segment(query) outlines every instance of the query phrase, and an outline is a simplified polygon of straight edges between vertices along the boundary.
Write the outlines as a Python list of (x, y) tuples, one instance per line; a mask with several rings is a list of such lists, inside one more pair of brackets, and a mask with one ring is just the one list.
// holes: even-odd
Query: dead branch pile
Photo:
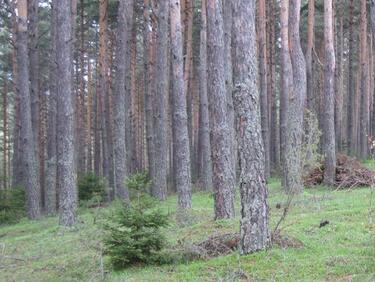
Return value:
[[(372, 186), (375, 182), (375, 171), (367, 168), (362, 165), (359, 161), (346, 155), (340, 154), (337, 156), (336, 177), (336, 181), (335, 186), (339, 189), (358, 187), (365, 187)], [(308, 187), (323, 184), (324, 166), (322, 163), (321, 165), (311, 170), (304, 178), (304, 185)]]

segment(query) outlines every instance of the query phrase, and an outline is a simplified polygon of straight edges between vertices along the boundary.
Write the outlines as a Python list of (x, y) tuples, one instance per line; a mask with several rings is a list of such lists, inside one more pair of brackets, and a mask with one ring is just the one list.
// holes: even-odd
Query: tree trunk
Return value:
[(202, 186), (206, 190), (212, 190), (212, 171), (211, 148), (210, 135), (209, 112), (207, 89), (207, 25), (206, 4), (206, 0), (202, 0), (201, 13), (201, 21), (200, 44), (200, 66), (199, 70), (200, 80), (200, 123), (199, 130), (200, 134), (199, 138), (200, 142), (200, 150), (199, 148), (201, 162), (200, 167), (200, 177)]
[(314, 99), (315, 99), (314, 94), (313, 61), (314, 36), (315, 14), (315, 0), (308, 0), (308, 21), (307, 36), (306, 61), (307, 88), (307, 107), (310, 111), (313, 109)]
[(155, 167), (152, 191), (153, 196), (161, 200), (165, 200), (167, 191), (167, 164), (168, 160), (167, 129), (167, 113), (166, 109), (167, 105), (168, 83), (168, 49), (168, 39), (169, 35), (168, 31), (169, 5), (168, 1), (161, 1), (156, 4), (157, 32), (156, 36), (155, 73), (154, 90), (155, 88), (154, 115), (154, 132)]
[(267, 202), (268, 193), (266, 183), (264, 161), (264, 150), (262, 142), (260, 109), (259, 106), (259, 95), (257, 85), (257, 78), (258, 74), (257, 65), (255, 18), (255, 1), (240, 0), (235, 2), (234, 7), (234, 30), (233, 28), (234, 40), (233, 44), (235, 54), (233, 62), (234, 68), (234, 104), (237, 117), (238, 129), (237, 136), (239, 148), (240, 178), (241, 208), (240, 241), (240, 250), (241, 254), (246, 254), (265, 249), (270, 247), (271, 243), (269, 228), (269, 210)]
[(354, 148), (356, 143), (354, 139), (356, 138), (354, 134), (354, 115), (355, 111), (354, 107), (355, 99), (355, 88), (353, 67), (354, 61), (353, 50), (354, 52), (353, 43), (354, 39), (353, 28), (353, 23), (354, 19), (353, 12), (354, 7), (353, 0), (350, 0), (349, 9), (349, 28), (348, 34), (349, 32), (348, 55), (348, 83), (347, 92), (348, 100), (347, 105), (348, 103), (347, 112), (347, 145), (349, 154), (354, 154)]
[(224, 43), (223, 16), (223, 11), (222, 0), (208, 0), (206, 5), (207, 9), (207, 19), (208, 73), (208, 87), (210, 110), (211, 141), (212, 151), (214, 199), (215, 205), (215, 218), (217, 219), (234, 217), (234, 176), (232, 171), (230, 129), (227, 105), (227, 97), (225, 83), (225, 66), (223, 60), (225, 56)]
[(76, 221), (77, 196), (74, 151), (74, 103), (72, 81), (72, 17), (72, 8), (70, 0), (55, 0), (54, 4), (57, 10), (57, 25), (56, 29), (57, 39), (57, 54), (56, 58), (57, 66), (57, 71), (59, 78), (57, 81), (57, 106), (58, 110), (57, 115), (57, 154), (58, 158), (57, 165), (57, 183), (59, 190), (60, 225), (67, 226), (72, 226)]
[(56, 185), (57, 175), (57, 138), (56, 133), (57, 111), (57, 66), (56, 62), (57, 54), (57, 41), (56, 43), (57, 37), (56, 30), (57, 26), (56, 1), (53, 1), (51, 9), (51, 55), (49, 73), (49, 89), (50, 93), (48, 101), (49, 105), (48, 109), (47, 148), (47, 164), (46, 175), (45, 208), (47, 214), (52, 214), (56, 212), (57, 206), (57, 189)]
[(264, 160), (266, 177), (268, 178), (270, 175), (270, 152), (269, 119), (268, 107), (267, 74), (267, 53), (266, 46), (266, 11), (265, 0), (258, 0), (258, 14), (259, 18), (258, 23), (259, 29), (258, 33), (259, 47), (259, 68), (260, 90), (261, 115), (262, 131), (262, 135), (264, 147), (264, 154), (265, 162)]
[(335, 99), (334, 85), (335, 63), (334, 37), (333, 30), (333, 13), (332, 0), (324, 0), (324, 30), (325, 52), (324, 82), (324, 117), (323, 140), (324, 168), (324, 184), (332, 186), (335, 184), (336, 168), (335, 139), (334, 107)]
[(361, 5), (360, 28), (360, 53), (361, 75), (360, 92), (361, 97), (360, 110), (360, 155), (362, 159), (367, 158), (368, 154), (368, 143), (367, 139), (368, 131), (369, 110), (368, 83), (367, 46), (367, 16), (366, 5), (367, 1), (361, 0)]
[(181, 9), (179, 0), (170, 0), (170, 14), (171, 36), (172, 68), (172, 78), (173, 122), (173, 135), (174, 179), (178, 195), (178, 204), (179, 208), (186, 209), (191, 208), (192, 194), (190, 163), (190, 150), (188, 129), (186, 97), (184, 91), (183, 55), (183, 45), (181, 21)]
[(40, 200), (41, 194), (39, 182), (37, 159), (35, 150), (31, 150), (36, 146), (32, 128), (31, 115), (31, 102), (29, 86), (29, 64), (28, 51), (27, 4), (27, 0), (18, 0), (17, 4), (18, 16), (17, 53), (17, 77), (18, 95), (20, 98), (20, 124), (21, 126), (20, 133), (22, 144), (22, 161), (24, 177), (24, 183), (26, 191), (27, 203), (27, 214), (30, 219), (35, 219), (39, 217), (41, 213), (40, 209), (41, 199)]
[(127, 1), (120, 1), (118, 11), (117, 45), (115, 66), (116, 70), (116, 78), (114, 88), (114, 114), (113, 112), (114, 120), (114, 148), (115, 170), (115, 187), (116, 195), (120, 198), (127, 201), (129, 200), (129, 196), (128, 191), (125, 185), (125, 179), (127, 175), (127, 169), (126, 138), (125, 129), (126, 125), (125, 100), (125, 80), (126, 72), (131, 70), (126, 70), (126, 59), (130, 59), (126, 57), (127, 45), (128, 29), (126, 25), (126, 12), (133, 12), (133, 0)]
[(289, 48), (292, 67), (293, 82), (292, 86), (289, 90), (289, 99), (287, 125), (286, 150), (285, 160), (286, 172), (286, 184), (285, 188), (287, 193), (297, 193), (301, 192), (303, 188), (302, 179), (302, 157), (301, 159), (302, 147), (303, 119), (304, 106), (306, 95), (306, 68), (305, 59), (301, 48), (300, 41), (299, 26), (300, 28), (300, 12), (301, 0), (291, 0), (289, 8)]
[(8, 108), (8, 83), (7, 78), (3, 79), (3, 106), (2, 104), (3, 110), (3, 188), (5, 191), (8, 187), (8, 171), (7, 173), (8, 161), (7, 157), (8, 155), (8, 112), (7, 114)]

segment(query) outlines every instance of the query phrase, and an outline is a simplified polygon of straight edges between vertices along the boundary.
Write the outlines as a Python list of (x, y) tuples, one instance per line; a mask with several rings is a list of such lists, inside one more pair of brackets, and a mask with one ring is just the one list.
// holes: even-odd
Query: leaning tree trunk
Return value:
[(223, 59), (225, 55), (224, 48), (223, 11), (222, 0), (208, 0), (206, 5), (207, 9), (207, 18), (208, 74), (208, 87), (211, 121), (210, 119), (213, 172), (213, 180), (215, 211), (215, 219), (234, 217), (234, 176), (232, 172), (231, 138), (227, 107), (227, 99), (225, 83), (225, 69)]
[(31, 116), (31, 103), (29, 85), (29, 60), (28, 55), (27, 10), (27, 0), (18, 0), (17, 4), (18, 16), (18, 31), (16, 45), (17, 43), (17, 83), (18, 95), (20, 99), (20, 110), (19, 114), (21, 129), (20, 133), (23, 152), (21, 157), (23, 168), (24, 184), (26, 189), (27, 203), (27, 214), (30, 219), (35, 219), (40, 216), (41, 192), (40, 188), (36, 153), (34, 149), (36, 145), (33, 135)]
[(292, 87), (289, 90), (289, 100), (287, 124), (287, 130), (285, 158), (286, 174), (286, 184), (285, 188), (287, 193), (297, 193), (301, 192), (303, 188), (302, 179), (302, 147), (303, 125), (303, 117), (306, 94), (306, 67), (305, 60), (300, 43), (300, 36), (299, 32), (300, 24), (300, 14), (301, 0), (291, 0), (289, 8), (289, 48), (292, 67), (293, 83)]
[(335, 57), (333, 29), (333, 15), (332, 0), (324, 0), (324, 30), (325, 52), (324, 84), (324, 115), (323, 138), (324, 167), (324, 183), (327, 185), (334, 185), (335, 181), (336, 171), (335, 136), (334, 111), (335, 96), (334, 87), (335, 61)]
[(200, 154), (200, 177), (203, 188), (207, 190), (212, 190), (212, 171), (211, 148), (210, 135), (209, 112), (207, 90), (207, 25), (206, 4), (206, 0), (202, 0), (201, 13), (201, 22), (200, 45), (200, 65), (199, 69), (200, 83), (200, 100), (199, 98), (200, 106), (200, 121), (199, 130), (200, 146), (199, 150)]
[(269, 210), (267, 202), (268, 193), (266, 184), (264, 160), (264, 150), (262, 142), (260, 109), (259, 104), (259, 95), (257, 83), (257, 78), (258, 74), (257, 63), (255, 19), (255, 0), (236, 0), (234, 6), (234, 29), (233, 27), (234, 40), (233, 44), (235, 56), (233, 61), (234, 71), (234, 102), (237, 119), (238, 129), (237, 136), (239, 148), (240, 183), (241, 203), (240, 248), (241, 254), (247, 254), (270, 247), (271, 242), (269, 228)]
[(54, 5), (56, 5), (57, 19), (57, 25), (56, 29), (57, 37), (57, 54), (56, 59), (59, 78), (57, 81), (57, 106), (58, 110), (57, 119), (57, 152), (58, 156), (57, 167), (57, 183), (59, 190), (60, 225), (67, 226), (72, 226), (76, 221), (77, 194), (74, 152), (74, 102), (72, 82), (72, 18), (71, 20), (72, 11), (71, 0), (55, 0)]
[(168, 35), (169, 1), (160, 1), (157, 5), (156, 11), (157, 21), (156, 49), (155, 62), (155, 87), (154, 118), (154, 131), (155, 169), (153, 177), (153, 183), (152, 192), (153, 196), (161, 200), (165, 200), (167, 191), (167, 160), (168, 156), (167, 143), (167, 114), (166, 110), (167, 104), (168, 82)]
[(127, 44), (128, 30), (126, 24), (126, 12), (132, 13), (133, 9), (133, 0), (129, 0), (127, 1), (120, 1), (118, 11), (118, 19), (117, 40), (115, 68), (116, 68), (116, 78), (114, 88), (113, 114), (114, 120), (114, 149), (115, 171), (115, 187), (116, 195), (120, 198), (127, 201), (129, 200), (129, 194), (127, 189), (125, 186), (125, 180), (127, 172), (126, 136), (125, 132), (126, 122), (126, 115), (124, 107), (125, 105), (125, 81), (126, 71), (131, 71), (126, 69), (126, 60), (131, 58), (126, 57), (128, 45)]
[(184, 92), (183, 54), (183, 44), (181, 22), (181, 9), (179, 0), (170, 0), (170, 14), (171, 36), (172, 68), (172, 97), (173, 103), (172, 107), (173, 117), (173, 149), (174, 179), (178, 195), (178, 207), (184, 209), (191, 208), (192, 201), (190, 161), (190, 149), (188, 129), (188, 124), (186, 98)]

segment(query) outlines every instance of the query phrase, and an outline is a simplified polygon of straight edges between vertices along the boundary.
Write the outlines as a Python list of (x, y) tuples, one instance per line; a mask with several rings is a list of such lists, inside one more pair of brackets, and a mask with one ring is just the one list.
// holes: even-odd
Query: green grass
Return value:
[[(242, 257), (237, 253), (212, 259), (161, 266), (133, 267), (120, 272), (113, 272), (106, 257), (101, 260), (101, 239), (103, 235), (99, 224), (113, 211), (111, 207), (100, 210), (79, 210), (79, 224), (72, 230), (58, 228), (58, 218), (52, 217), (37, 221), (24, 220), (18, 224), (0, 228), (0, 281), (100, 281), (103, 269), (106, 281), (236, 281), (233, 272), (240, 270), (246, 273), (247, 277), (255, 281), (375, 281), (375, 210), (370, 214), (371, 198), (375, 206), (375, 192), (368, 188), (345, 191), (334, 191), (324, 187), (320, 187), (313, 189), (306, 189), (304, 193), (295, 199), (289, 215), (282, 226), (284, 233), (299, 239), (305, 244), (302, 249), (281, 249), (276, 247), (270, 250)], [(206, 193), (195, 193), (193, 197), (193, 208), (186, 222), (178, 222), (176, 214), (176, 197), (172, 196), (161, 206), (171, 216), (172, 224), (165, 232), (171, 247), (179, 242), (192, 242), (204, 239), (214, 232), (238, 231), (239, 227), (239, 218), (231, 220), (213, 221), (213, 197)], [(270, 197), (271, 227), (275, 225), (281, 214), (281, 210), (275, 207), (277, 203), (283, 203), (286, 199), (282, 192), (279, 182), (274, 180), (270, 182)], [(322, 228), (317, 227), (322, 219), (330, 220), (330, 224)], [(236, 205), (237, 215), (239, 214), (239, 204)]]

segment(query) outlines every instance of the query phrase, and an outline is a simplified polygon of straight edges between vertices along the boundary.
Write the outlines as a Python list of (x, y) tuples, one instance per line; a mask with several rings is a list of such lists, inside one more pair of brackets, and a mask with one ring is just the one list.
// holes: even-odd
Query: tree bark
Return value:
[(167, 113), (166, 109), (167, 105), (168, 83), (168, 49), (168, 39), (169, 35), (168, 31), (169, 7), (168, 1), (159, 1), (155, 3), (157, 24), (156, 38), (155, 71), (154, 90), (155, 88), (154, 115), (154, 131), (155, 169), (153, 178), (152, 195), (160, 200), (165, 200), (167, 191), (167, 164), (168, 160), (167, 129)]
[(30, 219), (35, 219), (40, 217), (41, 211), (41, 192), (40, 188), (36, 153), (32, 148), (36, 146), (32, 128), (31, 115), (31, 102), (29, 86), (29, 68), (28, 47), (27, 6), (27, 0), (20, 0), (17, 2), (18, 18), (17, 49), (17, 85), (18, 95), (20, 98), (20, 124), (21, 126), (20, 133), (22, 144), (21, 144), (23, 151), (21, 158), (23, 167), (24, 183), (26, 191), (27, 205), (27, 214)]
[(213, 173), (213, 182), (215, 209), (215, 218), (217, 219), (234, 217), (234, 202), (233, 198), (234, 186), (234, 176), (232, 172), (230, 128), (227, 105), (227, 97), (225, 83), (225, 68), (223, 60), (225, 56), (224, 43), (223, 16), (223, 11), (222, 0), (208, 0), (206, 5), (207, 9), (207, 39), (208, 53), (208, 87), (210, 110), (211, 141), (212, 151)]
[(114, 122), (114, 148), (115, 170), (115, 187), (116, 195), (120, 198), (127, 201), (129, 200), (129, 194), (125, 184), (125, 179), (127, 175), (127, 170), (126, 137), (125, 129), (126, 125), (125, 100), (125, 80), (126, 72), (131, 70), (126, 70), (126, 60), (130, 58), (126, 58), (128, 30), (126, 23), (126, 13), (133, 10), (133, 0), (129, 0), (127, 1), (120, 1), (118, 11), (118, 19), (117, 40), (115, 68), (116, 68), (116, 78), (114, 88), (114, 106), (113, 110)]
[(259, 106), (259, 94), (256, 81), (258, 76), (257, 63), (255, 22), (255, 0), (238, 0), (234, 2), (234, 29), (233, 27), (234, 40), (233, 44), (235, 56), (233, 61), (234, 69), (234, 100), (235, 110), (237, 117), (238, 129), (237, 136), (239, 148), (240, 178), (241, 208), (240, 241), (240, 250), (241, 254), (246, 254), (265, 249), (270, 247), (271, 242), (269, 228), (269, 210), (267, 202), (268, 193), (266, 183), (264, 161), (264, 150), (262, 142), (260, 109)]
[(335, 138), (334, 108), (335, 98), (334, 85), (335, 63), (334, 37), (333, 30), (333, 13), (332, 0), (324, 0), (324, 30), (325, 52), (324, 82), (324, 119), (323, 138), (324, 168), (324, 183), (331, 186), (335, 184), (336, 168)]
[(174, 179), (178, 196), (178, 206), (182, 209), (191, 209), (192, 201), (190, 161), (190, 149), (188, 129), (186, 97), (184, 91), (184, 83), (183, 62), (183, 45), (181, 21), (181, 9), (179, 0), (170, 0), (170, 16), (171, 38), (172, 66), (172, 97), (173, 103), (172, 107), (173, 117), (173, 135)]
[(72, 4), (70, 0), (55, 0), (54, 4), (57, 10), (57, 25), (56, 29), (57, 39), (57, 54), (56, 58), (57, 66), (57, 71), (59, 78), (57, 81), (57, 106), (58, 110), (57, 115), (57, 154), (58, 158), (57, 165), (57, 184), (59, 188), (59, 201), (60, 215), (59, 224), (65, 226), (71, 226), (75, 224), (76, 220), (77, 196), (74, 151), (74, 103), (72, 81), (72, 12)]
[(308, 15), (307, 40), (306, 57), (305, 55), (306, 60), (306, 64), (307, 86), (307, 107), (310, 111), (313, 110), (314, 92), (313, 63), (313, 59), (314, 37), (315, 14), (315, 0), (308, 0)]
[(353, 23), (354, 19), (353, 12), (354, 7), (353, 0), (350, 0), (349, 9), (349, 24), (348, 31), (349, 35), (348, 52), (348, 85), (347, 90), (348, 102), (347, 113), (347, 140), (348, 154), (354, 154), (354, 148), (356, 143), (355, 141), (354, 128), (355, 106), (354, 108), (355, 98), (355, 89), (354, 84), (355, 86), (354, 79), (355, 81), (353, 70), (354, 59), (353, 52), (354, 51), (353, 44), (354, 39), (353, 28)]
[(200, 136), (199, 135), (201, 149), (199, 149), (201, 162), (200, 167), (200, 176), (202, 185), (205, 190), (211, 190), (213, 186), (212, 181), (212, 170), (211, 149), (210, 134), (209, 111), (207, 89), (207, 23), (206, 4), (206, 0), (202, 0), (201, 13), (201, 21), (200, 44), (200, 66), (199, 70), (200, 80), (200, 124), (199, 128)]

